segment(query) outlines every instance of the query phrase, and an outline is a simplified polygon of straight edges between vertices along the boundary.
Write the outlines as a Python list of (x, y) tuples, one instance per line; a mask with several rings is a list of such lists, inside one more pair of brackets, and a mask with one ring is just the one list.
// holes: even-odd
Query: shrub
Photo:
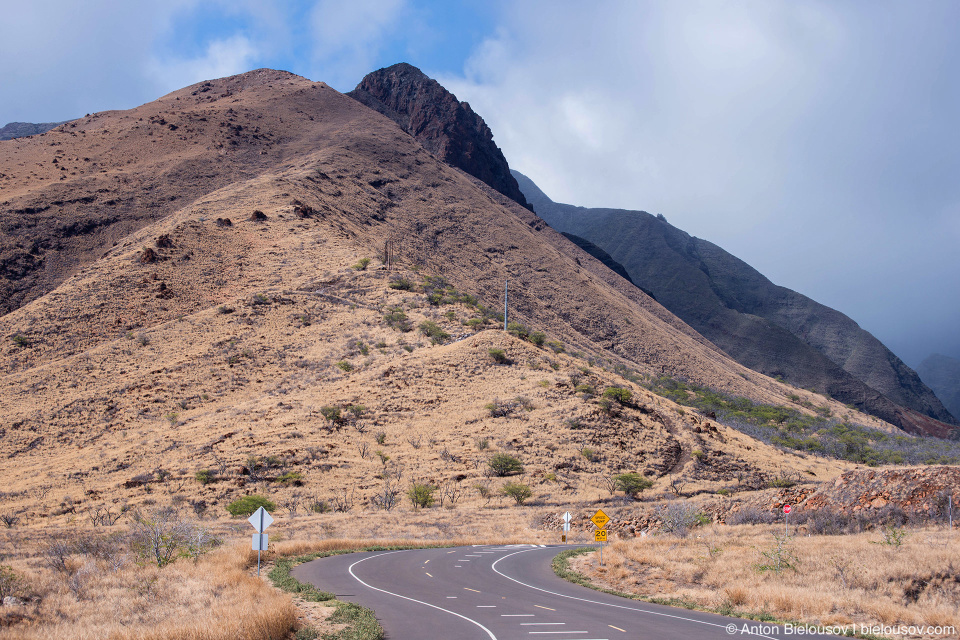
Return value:
[(199, 470), (195, 475), (196, 480), (202, 485), (206, 485), (214, 482), (216, 478), (215, 473), (211, 470)]
[(507, 482), (502, 489), (503, 494), (514, 499), (517, 505), (521, 505), (532, 496), (532, 490), (528, 485), (516, 482)]
[(353, 270), (361, 271), (366, 270), (371, 261), (370, 258), (363, 257), (356, 264), (352, 265)]
[(423, 483), (415, 483), (407, 490), (407, 495), (411, 502), (415, 508), (425, 508), (431, 506), (434, 501), (434, 493), (437, 487)]
[(481, 318), (473, 318), (466, 320), (463, 324), (468, 327), (474, 330), (478, 330), (484, 323), (484, 320)]
[(384, 315), (384, 319), (388, 326), (394, 329), (405, 333), (412, 330), (412, 325), (410, 322), (408, 317), (402, 309), (396, 306)]
[(576, 385), (575, 390), (578, 393), (585, 394), (583, 395), (591, 396), (595, 394), (595, 388), (589, 384), (582, 383)]
[(535, 332), (530, 334), (529, 338), (530, 342), (539, 347), (541, 347), (544, 345), (546, 337), (544, 333), (540, 332)]
[(614, 478), (614, 484), (615, 488), (634, 498), (640, 493), (653, 485), (653, 482), (640, 474), (631, 472), (617, 475)]
[(497, 348), (492, 348), (488, 350), (488, 353), (493, 360), (498, 364), (509, 364), (510, 361), (506, 354), (504, 350)]
[(795, 486), (796, 482), (788, 478), (782, 477), (778, 477), (771, 480), (767, 483), (769, 488), (790, 488)]
[(228, 505), (226, 508), (229, 513), (234, 516), (247, 516), (251, 515), (261, 507), (268, 511), (272, 511), (276, 509), (276, 504), (265, 497), (257, 495), (248, 495), (238, 499)]
[(309, 507), (310, 511), (321, 514), (331, 512), (333, 509), (329, 502), (325, 500), (314, 500)]
[(327, 420), (333, 423), (338, 423), (342, 421), (342, 417), (341, 408), (336, 406), (323, 406), (320, 410), (321, 415)]
[(430, 338), (432, 344), (440, 344), (450, 337), (439, 325), (432, 321), (424, 321), (419, 326), (419, 331), (425, 336)]
[(21, 334), (17, 334), (12, 336), (11, 340), (19, 347), (25, 347), (29, 346), (30, 340), (26, 337)]
[(790, 539), (785, 535), (774, 534), (775, 541), (771, 548), (760, 552), (763, 559), (754, 567), (758, 572), (763, 573), (767, 571), (772, 571), (778, 575), (783, 571), (787, 569), (791, 569), (795, 570), (799, 560), (790, 547)]
[(0, 604), (5, 597), (14, 595), (21, 584), (21, 580), (10, 566), (0, 565)]
[(550, 341), (545, 344), (556, 353), (560, 353), (564, 352), (565, 348), (564, 343), (557, 341)]
[(632, 400), (632, 393), (626, 389), (618, 387), (611, 387), (604, 390), (603, 397), (613, 400), (622, 405), (628, 405)]
[(345, 372), (351, 372), (354, 368), (352, 364), (345, 360), (340, 361), (335, 364), (338, 368)]
[(412, 281), (402, 277), (392, 280), (389, 284), (389, 288), (397, 290), (411, 291), (414, 285)]
[(512, 335), (521, 339), (527, 340), (529, 334), (529, 330), (523, 325), (519, 323), (515, 322), (509, 322), (508, 324), (507, 331)]
[(585, 447), (580, 451), (582, 456), (592, 463), (597, 457), (597, 452), (591, 448)]
[(478, 450), (484, 450), (489, 448), (489, 438), (485, 437), (475, 439)]
[(495, 398), (492, 402), (487, 404), (484, 408), (489, 411), (489, 415), (492, 417), (506, 417), (512, 414), (517, 407), (516, 403), (508, 401), (501, 401)]
[(188, 523), (172, 508), (163, 508), (147, 513), (138, 511), (133, 514), (131, 525), (131, 547), (142, 557), (154, 562), (161, 568), (171, 563), (187, 549), (193, 540), (194, 528)]
[(283, 484), (292, 484), (296, 486), (301, 486), (303, 483), (303, 477), (301, 473), (296, 471), (292, 471), (284, 474), (278, 477), (276, 481)]
[(754, 506), (746, 505), (741, 507), (738, 511), (730, 513), (725, 519), (727, 524), (731, 525), (754, 524), (768, 524), (773, 522), (777, 518), (772, 512), (760, 509)]
[(680, 502), (673, 502), (666, 505), (661, 505), (656, 511), (656, 515), (661, 521), (661, 531), (672, 534), (678, 537), (685, 537), (690, 528), (703, 523), (702, 515), (694, 505), (687, 504)]
[(488, 465), (494, 474), (500, 477), (522, 473), (523, 469), (521, 461), (515, 457), (505, 453), (497, 453), (488, 461)]

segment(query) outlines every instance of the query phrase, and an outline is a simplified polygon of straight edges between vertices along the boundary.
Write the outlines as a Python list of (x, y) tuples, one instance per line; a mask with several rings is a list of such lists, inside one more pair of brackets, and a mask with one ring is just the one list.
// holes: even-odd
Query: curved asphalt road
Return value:
[[(575, 585), (554, 575), (550, 560), (565, 547), (512, 546), (485, 546), (344, 554), (315, 560), (296, 567), (292, 574), (298, 579), (337, 594), (338, 599), (355, 602), (375, 611), (389, 640), (710, 640), (736, 638), (773, 638), (796, 637), (799, 633), (784, 633), (782, 627), (746, 620), (645, 603), (612, 596)], [(803, 638), (826, 638), (830, 636), (803, 634)]]

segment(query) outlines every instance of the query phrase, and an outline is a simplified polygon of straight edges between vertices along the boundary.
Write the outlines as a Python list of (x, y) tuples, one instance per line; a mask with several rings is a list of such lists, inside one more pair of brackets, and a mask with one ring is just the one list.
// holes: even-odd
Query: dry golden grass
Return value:
[[(196, 561), (182, 560), (164, 568), (140, 564), (122, 554), (108, 559), (81, 558), (69, 560), (67, 573), (40, 566), (36, 557), (28, 570), (21, 569), (29, 585), (27, 589), (40, 602), (5, 608), (7, 617), (21, 615), (26, 617), (20, 624), (0, 629), (0, 638), (15, 638), (24, 640), (57, 638), (76, 640), (157, 640), (174, 638), (188, 640), (266, 640), (287, 638), (295, 623), (296, 612), (290, 597), (273, 589), (250, 572), (251, 553), (241, 545), (236, 545), (210, 553)], [(25, 563), (14, 563), (16, 569)]]
[(573, 568), (589, 576), (597, 584), (625, 592), (657, 597), (683, 599), (711, 609), (769, 613), (779, 618), (819, 625), (886, 625), (951, 626), (960, 630), (960, 562), (960, 536), (944, 530), (928, 529), (910, 530), (901, 547), (885, 544), (882, 531), (840, 536), (791, 536), (786, 551), (793, 554), (795, 569), (761, 571), (758, 567), (771, 561), (761, 554), (773, 552), (783, 528), (769, 525), (743, 525), (734, 527), (716, 526), (695, 530), (689, 537), (653, 536), (612, 543), (604, 549), (604, 567), (598, 567), (595, 553), (573, 559)]

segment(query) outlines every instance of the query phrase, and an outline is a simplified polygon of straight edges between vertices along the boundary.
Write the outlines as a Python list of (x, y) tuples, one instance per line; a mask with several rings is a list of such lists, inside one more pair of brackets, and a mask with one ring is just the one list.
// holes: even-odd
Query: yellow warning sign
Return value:
[(607, 530), (603, 529), (599, 529), (595, 531), (595, 542), (607, 542)]
[(598, 510), (592, 517), (591, 520), (599, 529), (603, 529), (610, 520), (610, 519), (602, 510)]

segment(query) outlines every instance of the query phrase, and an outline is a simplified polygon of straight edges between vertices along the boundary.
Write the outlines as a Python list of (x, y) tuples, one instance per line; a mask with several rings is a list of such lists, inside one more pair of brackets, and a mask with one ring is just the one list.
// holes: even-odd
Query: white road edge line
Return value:
[[(551, 591), (522, 582), (499, 571), (496, 565), (502, 561), (516, 555), (534, 550), (539, 547), (532, 549), (526, 549), (505, 555), (492, 563), (491, 568), (494, 572), (511, 581), (525, 587), (548, 594), (583, 602), (654, 615), (720, 628), (726, 628), (726, 625), (717, 624), (676, 615), (641, 608), (619, 605), (572, 596)], [(779, 640), (773, 637), (748, 632), (744, 634), (772, 640)]]
[(348, 566), (348, 571), (351, 576), (361, 584), (373, 590), (406, 600), (424, 605), (450, 614), (457, 617), (465, 620), (477, 626), (485, 632), (491, 640), (497, 640), (497, 637), (488, 629), (480, 623), (463, 615), (432, 604), (381, 589), (373, 586), (360, 579), (354, 572), (354, 567), (359, 564), (368, 560), (390, 554), (400, 553), (403, 551), (392, 551), (366, 557)]

